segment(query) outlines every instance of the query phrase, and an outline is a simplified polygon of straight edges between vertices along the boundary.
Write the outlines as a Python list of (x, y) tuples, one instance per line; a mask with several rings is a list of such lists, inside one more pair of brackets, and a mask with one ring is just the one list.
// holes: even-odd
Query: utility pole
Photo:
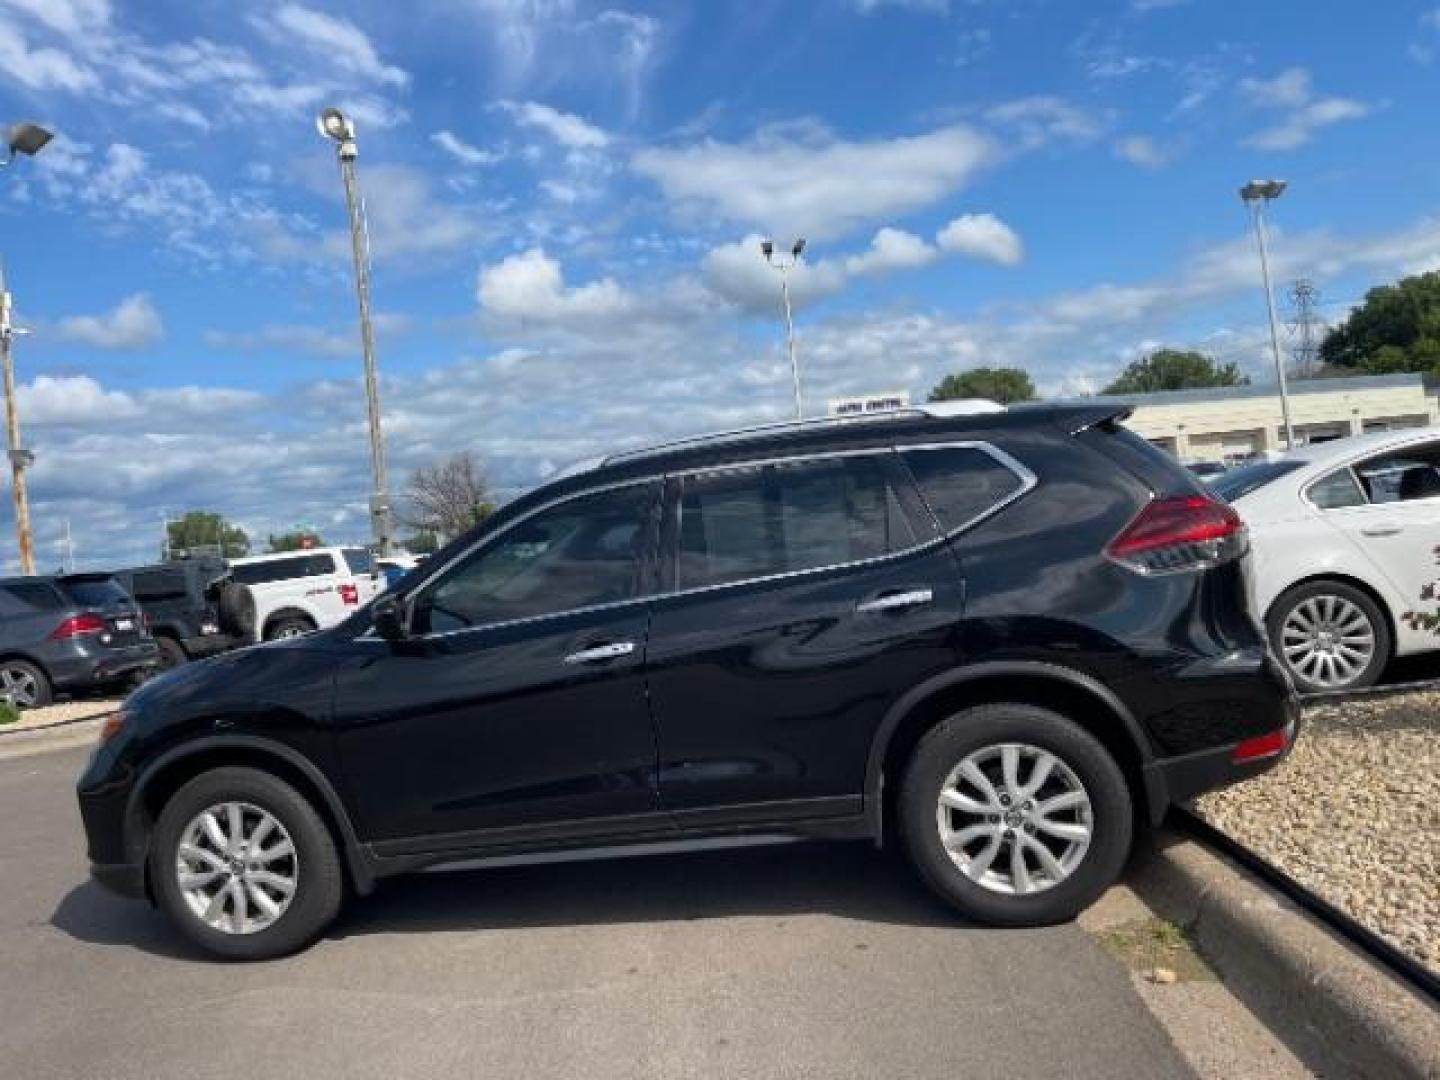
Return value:
[(1285, 369), (1280, 350), (1278, 324), (1269, 268), (1268, 251), (1264, 211), (1266, 205), (1285, 191), (1288, 183), (1278, 180), (1248, 182), (1240, 190), (1239, 194), (1246, 206), (1252, 211), (1258, 246), (1266, 301), (1273, 360), (1276, 371), (1287, 450), (1293, 450), (1296, 445), (1290, 414)]
[(363, 218), (363, 207), (358, 191), (355, 161), (358, 154), (353, 123), (336, 108), (326, 108), (317, 119), (317, 127), (322, 135), (334, 141), (343, 184), (351, 237), (355, 279), (359, 311), (372, 473), (374, 488), (370, 502), (372, 530), (379, 555), (390, 555), (394, 549), (391, 506), (379, 404), (370, 303), (368, 248)]
[(1291, 352), (1296, 370), (1303, 379), (1313, 375), (1323, 321), (1318, 313), (1320, 292), (1311, 280), (1301, 278), (1294, 283), (1288, 293), (1293, 313), (1290, 325), (1293, 343)]
[(73, 573), (75, 568), (73, 539), (71, 531), (71, 523), (68, 517), (63, 520), (63, 544), (64, 556), (62, 564), (67, 572)]
[(768, 264), (780, 273), (782, 302), (785, 325), (788, 356), (792, 377), (795, 417), (797, 421), (803, 419), (803, 409), (801, 387), (795, 343), (792, 308), (788, 286), (789, 273), (798, 265), (806, 244), (804, 237), (795, 241), (788, 261), (783, 257), (775, 259), (773, 242), (768, 239), (762, 241), (761, 247), (762, 253)]
[(15, 390), (12, 351), (12, 340), (17, 331), (12, 322), (12, 298), (0, 270), (0, 362), (3, 366), (3, 379), (8, 457), (12, 475), (12, 496), (14, 504), (19, 559), (22, 575), (33, 575), (35, 570), (28, 501), (24, 471), (33, 459), (33, 454), (23, 449), (21, 444)]

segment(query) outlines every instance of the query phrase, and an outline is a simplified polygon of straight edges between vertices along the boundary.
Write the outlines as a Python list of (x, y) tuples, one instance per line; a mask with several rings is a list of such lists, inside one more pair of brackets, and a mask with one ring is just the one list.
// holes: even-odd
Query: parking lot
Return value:
[(7, 807), (0, 847), (0, 1027), (7, 1050), (6, 1075), (18, 1077), (154, 1077), (212, 1075), (384, 1076), (669, 1077), (1185, 1076), (1190, 1071), (1135, 992), (1127, 974), (1077, 925), (1004, 933), (958, 925), (895, 860), (864, 845), (799, 845), (658, 858), (433, 875), (396, 882), (350, 910), (331, 934), (307, 953), (282, 962), (241, 966), (208, 962), (184, 948), (161, 916), (142, 905), (115, 900), (88, 883), (71, 785), (84, 751), (70, 750), (0, 762), (0, 805)]

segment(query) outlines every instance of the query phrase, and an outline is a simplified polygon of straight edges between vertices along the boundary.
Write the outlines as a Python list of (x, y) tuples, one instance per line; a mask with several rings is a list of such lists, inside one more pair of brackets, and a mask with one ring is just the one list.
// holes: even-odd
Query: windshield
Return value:
[(60, 579), (58, 583), (63, 592), (79, 607), (90, 608), (104, 608), (120, 604), (129, 604), (130, 597), (114, 578), (107, 577), (99, 578), (70, 578)]
[(1261, 461), (1232, 470), (1223, 475), (1207, 480), (1209, 488), (1226, 501), (1233, 502), (1282, 476), (1301, 468), (1304, 463), (1297, 461)]

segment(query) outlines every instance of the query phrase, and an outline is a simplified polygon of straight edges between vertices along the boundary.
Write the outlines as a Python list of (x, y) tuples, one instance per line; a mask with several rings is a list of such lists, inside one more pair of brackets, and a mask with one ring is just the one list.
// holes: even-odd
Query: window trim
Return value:
[[(542, 502), (495, 532), (480, 539), (436, 569), (405, 599), (407, 627), (420, 597), (458, 564), (538, 514), (580, 498), (639, 485), (656, 485), (661, 518), (652, 530), (654, 545), (649, 557), (652, 571), (669, 566), (668, 584), (649, 574), (651, 590), (626, 599), (444, 631), (414, 635), (417, 640), (435, 640), (652, 602), (878, 564), (909, 556), (943, 544), (978, 525), (1028, 494), (1040, 483), (1035, 473), (1008, 453), (984, 440), (956, 440), (789, 454), (680, 469), (592, 486)], [(667, 519), (670, 483), (686, 477), (810, 461), (852, 457), (888, 455), (908, 473), (901, 454), (910, 450), (971, 449), (986, 454), (1021, 480), (1019, 488), (987, 510), (946, 532), (911, 476), (910, 482), (936, 529), (934, 536), (916, 544), (880, 556), (683, 589), (678, 588), (678, 560), (673, 549), (678, 545), (681, 504), (677, 498), (673, 532)], [(358, 639), (379, 639), (372, 625)]]

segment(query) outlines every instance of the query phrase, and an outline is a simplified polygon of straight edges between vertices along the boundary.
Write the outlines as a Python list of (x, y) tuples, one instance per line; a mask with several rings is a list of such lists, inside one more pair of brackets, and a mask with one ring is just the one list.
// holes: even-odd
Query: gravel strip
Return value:
[(0, 738), (4, 733), (32, 730), (49, 726), (103, 715), (116, 709), (124, 699), (88, 698), (32, 709), (23, 710), (17, 723), (0, 725)]
[(1440, 694), (1432, 691), (1381, 699), (1308, 707), (1300, 739), (1290, 757), (1273, 771), (1234, 788), (1199, 798), (1196, 809), (1206, 820), (1431, 968), (1440, 971)]

